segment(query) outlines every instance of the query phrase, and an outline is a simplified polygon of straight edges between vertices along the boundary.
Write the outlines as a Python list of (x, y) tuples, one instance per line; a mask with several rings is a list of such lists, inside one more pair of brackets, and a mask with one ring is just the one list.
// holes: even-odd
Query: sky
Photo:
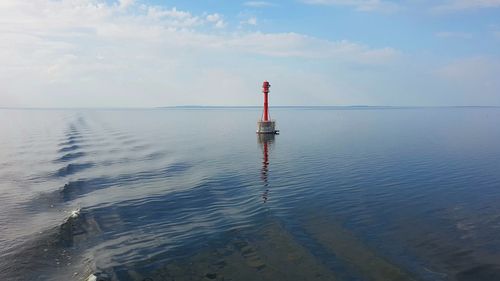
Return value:
[(458, 106), (473, 105), (500, 106), (500, 0), (292, 0), (288, 1), (192, 0), (0, 0), (0, 107), (150, 107), (188, 105), (259, 105), (262, 101), (261, 84), (264, 79), (272, 83), (270, 105), (323, 105)]

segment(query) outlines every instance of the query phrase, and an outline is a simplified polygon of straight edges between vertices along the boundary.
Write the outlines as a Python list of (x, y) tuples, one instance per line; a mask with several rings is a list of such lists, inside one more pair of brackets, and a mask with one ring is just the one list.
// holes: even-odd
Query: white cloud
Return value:
[(472, 57), (470, 58), (458, 59), (436, 70), (436, 75), (441, 78), (444, 79), (459, 89), (459, 91), (464, 91), (476, 95), (492, 95), (492, 94), (498, 98), (498, 90), (500, 87), (500, 82), (497, 77), (500, 72), (500, 61), (498, 58), (484, 57)]
[[(195, 16), (188, 12), (178, 10), (174, 7), (170, 9), (166, 9), (162, 7), (154, 6), (144, 6), (143, 4), (142, 9), (148, 12), (144, 15), (140, 15), (136, 17), (138, 18), (150, 21), (161, 22), (165, 26), (173, 28), (192, 28), (201, 25), (202, 21), (199, 17)], [(133, 17), (130, 14), (129, 17)]]
[(257, 18), (255, 17), (251, 17), (247, 19), (248, 20), (242, 21), (239, 23), (241, 24), (245, 24), (255, 26), (257, 25)]
[(305, 4), (320, 5), (345, 6), (350, 6), (354, 7), (357, 11), (374, 11), (389, 12), (393, 12), (402, 8), (397, 4), (393, 2), (382, 0), (302, 0)]
[(206, 17), (209, 22), (216, 22), (220, 20), (221, 18), (222, 17), (218, 14), (216, 13), (214, 14), (210, 14), (206, 16), (208, 17)]
[(390, 48), (374, 49), (351, 42), (345, 40), (334, 42), (304, 35), (295, 33), (277, 33), (269, 34), (257, 32), (235, 36), (228, 38), (223, 44), (225, 48), (264, 55), (274, 57), (293, 57), (315, 59), (334, 59), (340, 61), (346, 61), (371, 64), (374, 63), (386, 63), (398, 57), (399, 53), (394, 49)]
[(463, 32), (456, 32), (443, 31), (435, 33), (435, 36), (439, 38), (448, 38), (465, 39), (472, 39), (473, 35), (471, 33)]
[(270, 7), (275, 6), (275, 4), (270, 2), (262, 1), (248, 1), (246, 2), (242, 5), (255, 8), (259, 8)]
[(488, 8), (496, 8), (500, 7), (500, 0), (449, 0), (445, 1), (441, 1), (444, 2), (433, 7), (433, 12), (447, 12), (465, 10), (473, 9)]
[[(227, 65), (225, 69), (218, 69), (215, 75), (230, 77), (235, 81), (248, 80), (256, 69), (271, 69), (273, 58), (293, 58), (322, 61), (326, 59), (333, 63), (376, 64), (388, 62), (398, 57), (398, 52), (390, 48), (375, 49), (348, 41), (330, 41), (295, 33), (265, 33), (244, 31), (220, 33), (206, 30), (206, 25), (225, 25), (221, 14), (197, 15), (174, 8), (167, 8), (130, 2), (125, 10), (119, 1), (112, 3), (93, 0), (37, 0), (29, 1), (3, 0), (0, 5), (0, 78), (0, 106), (16, 105), (23, 106), (93, 106), (97, 105), (146, 106), (209, 102), (208, 97), (201, 96), (199, 88), (220, 95), (216, 83), (197, 84), (198, 75), (201, 70), (206, 77), (211, 77), (211, 65)], [(276, 73), (283, 75), (291, 71), (287, 66), (271, 72), (258, 72), (257, 76)], [(262, 57), (262, 61), (251, 70), (247, 59), (249, 57)], [(226, 97), (235, 104), (248, 101), (241, 97), (232, 95)], [(211, 102), (220, 103), (217, 95)], [(241, 81), (240, 88), (247, 88)], [(239, 73), (233, 69), (243, 69)]]
[(135, 0), (119, 0), (119, 7), (123, 9), (125, 9), (131, 6), (135, 3)]
[(211, 23), (213, 23), (216, 28), (222, 28), (226, 26), (226, 24), (223, 19), (221, 15), (217, 13), (213, 13), (215, 14), (210, 14), (206, 16), (206, 20)]
[(219, 20), (221, 21), (217, 21), (215, 24), (215, 27), (218, 28), (224, 28), (226, 25), (224, 21), (223, 20)]

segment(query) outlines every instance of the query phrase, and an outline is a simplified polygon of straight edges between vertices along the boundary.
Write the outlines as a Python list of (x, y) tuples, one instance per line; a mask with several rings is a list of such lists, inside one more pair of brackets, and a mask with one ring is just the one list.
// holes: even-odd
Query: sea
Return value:
[(259, 135), (254, 131), (262, 109), (249, 107), (182, 107), (146, 109), (0, 109), (0, 280), (18, 281), (50, 280), (137, 280), (142, 281), (179, 280), (245, 280), (432, 281), (500, 281), (500, 107), (271, 107), (279, 135)]

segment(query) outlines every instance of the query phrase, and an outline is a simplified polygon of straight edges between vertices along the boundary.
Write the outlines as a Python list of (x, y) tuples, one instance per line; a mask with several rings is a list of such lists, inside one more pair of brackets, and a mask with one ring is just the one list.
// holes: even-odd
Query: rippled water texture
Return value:
[(91, 275), (94, 280), (278, 280), (426, 280), (487, 281), (500, 279), (500, 109), (494, 108), (306, 109), (288, 108), (272, 109), (282, 134), (259, 138), (254, 132), (260, 109), (219, 109), (95, 110), (0, 110), (0, 280), (87, 280)]

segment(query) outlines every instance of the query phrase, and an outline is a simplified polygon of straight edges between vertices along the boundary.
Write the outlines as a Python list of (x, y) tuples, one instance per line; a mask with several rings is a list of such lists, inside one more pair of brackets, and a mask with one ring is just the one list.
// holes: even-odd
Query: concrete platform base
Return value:
[(255, 131), (259, 134), (278, 134), (280, 130), (276, 130), (275, 121), (273, 120), (267, 121), (259, 120), (257, 124), (257, 131)]

